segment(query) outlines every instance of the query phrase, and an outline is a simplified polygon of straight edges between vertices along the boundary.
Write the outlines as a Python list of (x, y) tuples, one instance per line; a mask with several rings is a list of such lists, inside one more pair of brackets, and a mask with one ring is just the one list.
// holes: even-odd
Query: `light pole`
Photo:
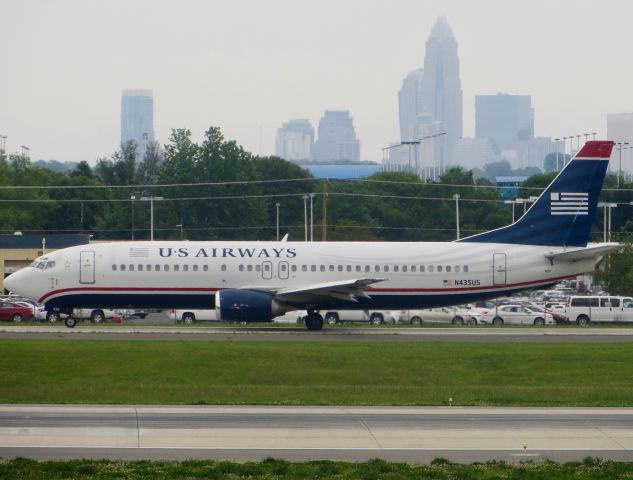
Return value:
[(515, 223), (515, 204), (518, 203), (517, 201), (513, 200), (504, 200), (504, 203), (507, 204), (511, 204), (512, 206), (512, 223)]
[(608, 222), (608, 240), (610, 243), (611, 239), (611, 224), (612, 212), (612, 208), (617, 208), (617, 204), (615, 203), (609, 203), (608, 205), (609, 209)]
[(155, 201), (159, 201), (164, 200), (164, 197), (160, 196), (150, 196), (148, 197), (141, 197), (142, 202), (143, 201), (150, 201), (150, 240), (153, 241), (154, 239), (154, 215), (153, 202)]
[(304, 241), (307, 241), (308, 236), (308, 232), (307, 211), (307, 205), (308, 195), (304, 195), (303, 197), (304, 203)]
[(22, 156), (26, 157), (28, 158), (30, 154), (30, 148), (26, 146), (22, 145), (21, 144), (21, 148), (22, 152), (21, 151)]
[(8, 136), (0, 135), (0, 154), (4, 154), (6, 151), (6, 141), (7, 137)]
[(628, 142), (617, 142), (616, 145), (618, 146), (619, 154), (619, 167), (618, 171), (617, 188), (621, 187), (620, 186), (620, 178), (622, 174), (622, 151), (623, 145), (627, 145), (630, 143)]
[(280, 236), (279, 227), (280, 203), (276, 203), (276, 240), (279, 241), (279, 234)]
[(310, 242), (314, 241), (314, 233), (313, 208), (313, 201), (315, 194), (316, 193), (310, 193)]
[(555, 141), (556, 151), (556, 170), (558, 173), (559, 169), (559, 150), (558, 143), (560, 140), (560, 138), (555, 138), (554, 141)]
[(135, 237), (135, 226), (134, 207), (136, 197), (137, 196), (134, 195), (130, 196), (131, 201), (131, 205), (132, 225), (132, 241), (134, 241)]
[(180, 228), (180, 240), (183, 240), (183, 218), (181, 215), (181, 220), (180, 224), (178, 224), (175, 226)]
[(453, 199), (455, 200), (456, 222), (456, 239), (459, 240), (460, 238), (460, 232), (459, 211), (459, 203), (460, 195), (459, 193), (455, 193), (454, 195), (453, 193)]

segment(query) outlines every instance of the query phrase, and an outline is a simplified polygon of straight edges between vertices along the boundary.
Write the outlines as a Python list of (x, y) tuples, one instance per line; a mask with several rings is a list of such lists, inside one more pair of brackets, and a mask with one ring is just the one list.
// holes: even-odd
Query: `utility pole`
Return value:
[(327, 241), (327, 201), (328, 195), (327, 191), (328, 187), (328, 180), (327, 177), (324, 181), (323, 205), (323, 212), (322, 235), (322, 241)]

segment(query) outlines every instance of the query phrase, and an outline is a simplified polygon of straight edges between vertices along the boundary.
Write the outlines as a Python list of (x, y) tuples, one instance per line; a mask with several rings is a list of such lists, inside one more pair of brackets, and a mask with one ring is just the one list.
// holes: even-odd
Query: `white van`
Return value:
[(604, 295), (602, 296), (575, 296), (569, 297), (565, 313), (570, 322), (575, 322), (579, 325), (586, 325), (590, 322), (633, 322), (633, 298), (629, 297), (609, 296)]

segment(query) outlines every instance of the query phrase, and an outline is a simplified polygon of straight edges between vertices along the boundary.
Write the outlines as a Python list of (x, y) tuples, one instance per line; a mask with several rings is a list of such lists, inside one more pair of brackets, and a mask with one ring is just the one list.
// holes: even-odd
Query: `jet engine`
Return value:
[(223, 321), (256, 322), (270, 322), (275, 317), (294, 309), (274, 299), (274, 294), (255, 290), (239, 289), (227, 289), (216, 292), (215, 299), (216, 319)]

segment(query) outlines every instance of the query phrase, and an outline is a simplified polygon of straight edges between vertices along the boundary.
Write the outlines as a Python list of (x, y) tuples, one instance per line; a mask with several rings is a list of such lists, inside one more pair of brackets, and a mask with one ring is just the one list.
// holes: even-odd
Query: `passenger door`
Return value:
[(506, 285), (506, 253), (494, 253), (493, 256), (493, 285)]
[(80, 251), (80, 275), (79, 282), (83, 284), (95, 284), (95, 251)]

